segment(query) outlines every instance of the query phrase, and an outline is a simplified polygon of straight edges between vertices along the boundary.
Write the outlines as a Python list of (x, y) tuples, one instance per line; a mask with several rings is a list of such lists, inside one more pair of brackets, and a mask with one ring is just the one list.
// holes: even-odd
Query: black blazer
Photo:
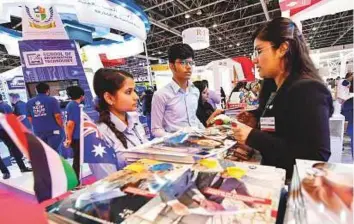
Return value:
[(209, 118), (215, 110), (208, 102), (206, 102), (203, 104), (202, 105), (200, 101), (198, 104), (197, 112), (196, 113), (197, 117), (204, 126), (207, 127), (207, 125), (206, 123)]
[[(264, 132), (258, 129), (253, 129), (247, 139), (246, 144), (260, 151), (262, 155), (262, 164), (266, 165), (270, 165), (286, 169), (287, 173), (287, 178), (291, 178), (295, 159), (304, 159), (311, 160), (328, 161), (330, 154), (330, 141), (329, 120), (333, 112), (332, 96), (326, 86), (317, 81), (306, 79), (296, 79), (289, 77), (283, 84), (277, 93), (272, 103), (266, 108), (264, 104), (260, 106), (258, 113), (253, 113), (259, 116), (268, 117), (275, 117), (275, 132)], [(266, 94), (266, 99), (260, 99), (260, 102), (267, 102), (271, 94)]]

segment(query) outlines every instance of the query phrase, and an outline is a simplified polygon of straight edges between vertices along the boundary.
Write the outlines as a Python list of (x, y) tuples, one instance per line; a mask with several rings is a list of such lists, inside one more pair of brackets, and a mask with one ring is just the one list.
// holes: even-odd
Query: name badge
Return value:
[(54, 130), (53, 133), (55, 135), (59, 135), (60, 134), (60, 130)]
[(275, 117), (261, 117), (260, 120), (261, 131), (274, 132), (275, 132)]

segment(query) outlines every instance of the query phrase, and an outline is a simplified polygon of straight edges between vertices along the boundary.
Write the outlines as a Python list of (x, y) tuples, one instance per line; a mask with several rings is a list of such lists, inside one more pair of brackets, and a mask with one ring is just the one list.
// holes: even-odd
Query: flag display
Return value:
[(20, 150), (31, 162), (33, 170), (34, 182), (34, 191), (39, 202), (59, 196), (63, 194), (77, 186), (78, 180), (73, 169), (67, 161), (60, 156), (55, 150), (50, 147), (40, 139), (29, 132), (17, 118), (14, 114), (6, 115), (0, 114), (0, 123)]
[(82, 163), (104, 163), (113, 164), (116, 166), (118, 166), (116, 154), (113, 148), (107, 145), (103, 138), (102, 134), (99, 131), (96, 125), (85, 112), (81, 111), (82, 117), (81, 116), (82, 122), (82, 133), (81, 137), (83, 137), (83, 143), (84, 143), (82, 148), (81, 153), (83, 159)]

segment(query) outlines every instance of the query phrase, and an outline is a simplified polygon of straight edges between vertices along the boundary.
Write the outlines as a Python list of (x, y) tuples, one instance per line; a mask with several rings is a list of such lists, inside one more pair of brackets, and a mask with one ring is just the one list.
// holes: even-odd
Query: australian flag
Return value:
[(96, 124), (94, 123), (86, 113), (82, 112), (81, 123), (81, 138), (83, 138), (83, 146), (81, 150), (81, 157), (83, 163), (96, 164), (109, 164), (114, 165), (116, 170), (118, 170), (125, 166), (125, 160), (122, 158), (117, 158), (116, 154), (114, 149), (107, 144), (103, 138), (102, 134), (99, 131)]

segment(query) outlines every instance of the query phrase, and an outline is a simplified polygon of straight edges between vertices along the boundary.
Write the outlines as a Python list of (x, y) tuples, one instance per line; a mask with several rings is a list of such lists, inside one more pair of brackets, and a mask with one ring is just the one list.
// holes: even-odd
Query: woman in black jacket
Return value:
[(333, 112), (332, 99), (331, 95), (318, 73), (311, 59), (303, 36), (293, 21), (286, 18), (276, 18), (257, 30), (254, 36), (254, 56), (253, 60), (261, 77), (265, 79), (260, 96), (260, 105), (257, 111), (250, 113), (245, 112), (239, 115), (238, 120), (245, 124), (239, 124), (234, 130), (235, 138), (242, 144), (246, 144), (260, 151), (262, 155), (262, 164), (275, 166), (286, 169), (288, 179), (292, 176), (295, 159), (303, 159), (327, 161), (331, 154), (330, 147), (329, 119)]
[(196, 81), (192, 83), (199, 89), (200, 93), (198, 104), (198, 106), (196, 114), (198, 118), (205, 127), (207, 127), (210, 123), (213, 118), (223, 112), (223, 110), (217, 109), (215, 110), (212, 105), (208, 103), (209, 95), (209, 91), (207, 86), (204, 82), (200, 81)]

